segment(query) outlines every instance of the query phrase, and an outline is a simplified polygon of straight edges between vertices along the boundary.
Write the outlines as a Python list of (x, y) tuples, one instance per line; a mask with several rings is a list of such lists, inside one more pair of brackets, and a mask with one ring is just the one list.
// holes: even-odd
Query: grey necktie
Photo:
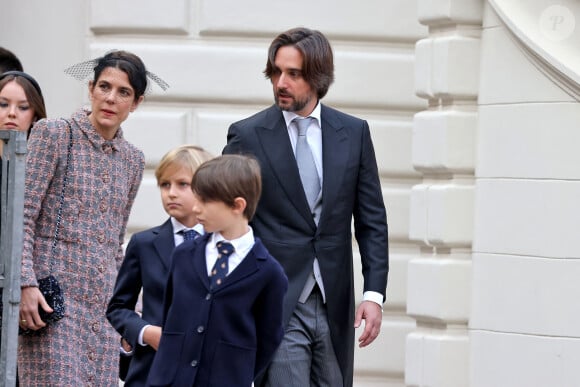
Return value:
[(313, 210), (321, 188), (319, 175), (318, 174), (313, 156), (309, 145), (308, 145), (306, 136), (310, 123), (313, 118), (309, 117), (302, 119), (296, 118), (292, 121), (296, 123), (298, 130), (298, 134), (296, 146), (296, 159), (302, 184), (311, 210)]
[[(307, 142), (307, 131), (311, 122), (315, 118), (308, 117), (303, 119), (296, 118), (293, 120), (296, 124), (298, 128), (298, 134), (296, 148), (296, 158), (302, 183), (310, 208), (313, 213), (315, 222), (318, 223), (319, 212), (315, 209), (321, 188), (320, 180), (312, 153), (310, 147)], [(300, 303), (304, 303), (312, 291), (316, 283), (319, 283), (323, 299), (325, 303), (324, 289), (317, 260), (315, 257), (313, 271), (308, 277), (303, 290), (299, 298)], [(317, 276), (321, 280), (316, 280)]]

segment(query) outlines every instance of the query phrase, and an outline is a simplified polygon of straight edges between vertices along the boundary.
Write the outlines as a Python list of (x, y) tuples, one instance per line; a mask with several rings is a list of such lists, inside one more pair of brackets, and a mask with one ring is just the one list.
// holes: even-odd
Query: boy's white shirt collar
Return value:
[(234, 251), (228, 259), (228, 275), (244, 260), (254, 245), (255, 241), (252, 228), (248, 225), (248, 231), (239, 238), (232, 240), (226, 240), (219, 232), (213, 233), (210, 237), (206, 246), (206, 269), (207, 267), (208, 277), (217, 259), (218, 255), (216, 244), (220, 241), (228, 241), (233, 245)]
[[(172, 224), (174, 234), (176, 234), (185, 229), (190, 229), (182, 224), (177, 220), (173, 217), (169, 217)], [(205, 234), (204, 228), (202, 224), (199, 223), (195, 225), (195, 226), (191, 228), (201, 235)]]
[(245, 257), (249, 251), (253, 246), (255, 241), (253, 231), (253, 229), (248, 224), (248, 230), (245, 234), (238, 238), (233, 240), (227, 240), (222, 236), (220, 232), (216, 232), (212, 234), (208, 243), (214, 246), (221, 241), (225, 241), (229, 242), (233, 245), (236, 254)]

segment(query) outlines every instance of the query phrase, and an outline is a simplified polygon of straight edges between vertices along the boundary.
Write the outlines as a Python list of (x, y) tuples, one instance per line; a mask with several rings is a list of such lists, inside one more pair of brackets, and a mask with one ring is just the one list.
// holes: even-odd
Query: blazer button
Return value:
[(202, 333), (204, 332), (204, 327), (202, 326), (198, 326), (197, 331), (197, 332), (201, 334)]
[(207, 293), (205, 299), (206, 300), (210, 300), (212, 296), (211, 293)]
[(190, 363), (192, 367), (197, 367), (198, 364), (197, 360), (194, 360)]

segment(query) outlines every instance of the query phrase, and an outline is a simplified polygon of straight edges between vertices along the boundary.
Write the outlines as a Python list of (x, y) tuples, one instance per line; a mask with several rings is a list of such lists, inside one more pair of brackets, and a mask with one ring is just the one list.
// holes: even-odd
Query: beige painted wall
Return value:
[[(324, 102), (369, 120), (377, 154), (390, 227), (391, 268), (381, 336), (373, 346), (356, 352), (356, 383), (357, 387), (449, 386), (580, 386), (577, 300), (580, 295), (578, 235), (579, 156), (578, 149), (579, 96), (580, 58), (572, 40), (548, 41), (536, 32), (543, 20), (576, 22), (569, 36), (579, 37), (580, 13), (576, 0), (563, 0), (558, 3), (570, 11), (566, 20), (553, 18), (550, 0), (370, 0), (356, 3), (345, 0), (296, 1), (289, 3), (260, 0), (237, 1), (227, 0), (92, 0), (2, 0), (3, 22), (0, 26), (0, 44), (18, 53), (26, 69), (38, 79), (47, 98), (49, 117), (67, 115), (86, 101), (86, 87), (64, 75), (63, 68), (115, 48), (129, 49), (142, 56), (149, 68), (172, 85), (166, 94), (154, 88), (147, 101), (123, 126), (128, 138), (146, 151), (147, 170), (129, 225), (131, 233), (165, 220), (152, 172), (161, 155), (177, 144), (194, 143), (220, 154), (229, 123), (272, 104), (271, 87), (262, 75), (268, 43), (278, 32), (300, 24), (319, 29), (330, 37), (336, 54), (336, 81)], [(536, 58), (521, 42), (539, 46)], [(561, 37), (552, 22), (551, 37)], [(529, 32), (514, 34), (520, 26)], [(493, 9), (503, 11), (503, 21)], [(559, 62), (551, 54), (564, 55)]]
[(67, 66), (99, 55), (110, 49), (127, 49), (141, 56), (150, 70), (165, 79), (172, 86), (165, 94), (154, 88), (144, 104), (129, 119), (124, 126), (126, 136), (146, 152), (147, 171), (130, 220), (129, 231), (133, 232), (159, 223), (165, 219), (152, 171), (160, 157), (170, 148), (183, 143), (197, 143), (216, 154), (221, 153), (228, 124), (272, 104), (272, 90), (260, 71), (264, 68), (268, 44), (277, 33), (289, 28), (302, 25), (322, 30), (331, 40), (335, 51), (336, 81), (323, 102), (369, 120), (378, 158), (389, 220), (391, 249), (391, 271), (382, 334), (374, 346), (356, 352), (357, 386), (404, 386), (405, 336), (416, 327), (414, 320), (406, 316), (406, 290), (407, 262), (418, 253), (418, 246), (408, 238), (410, 188), (419, 181), (420, 174), (414, 170), (411, 160), (412, 119), (415, 113), (425, 108), (426, 102), (414, 95), (414, 41), (426, 35), (426, 28), (418, 23), (416, 2), (405, 0), (371, 0), (360, 2), (337, 0), (283, 2), (259, 0), (238, 1), (226, 0), (173, 0), (164, 2), (149, 0), (60, 0), (56, 2), (40, 0), (2, 0), (2, 15), (11, 15), (0, 26), (0, 43), (19, 55), (27, 71), (36, 76), (46, 94), (49, 117), (68, 115), (86, 101), (86, 87), (67, 77), (62, 71)]

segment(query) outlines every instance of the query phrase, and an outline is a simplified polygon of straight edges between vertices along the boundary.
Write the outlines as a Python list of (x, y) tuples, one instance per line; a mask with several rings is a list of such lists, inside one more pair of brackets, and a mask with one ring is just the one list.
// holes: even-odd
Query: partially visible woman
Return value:
[(46, 118), (46, 110), (44, 101), (40, 87), (34, 78), (26, 73), (18, 71), (10, 71), (0, 74), (0, 129), (12, 130), (29, 131), (33, 124), (40, 119)]
[[(144, 154), (124, 139), (121, 125), (143, 100), (147, 85), (147, 70), (139, 57), (126, 51), (113, 51), (94, 61), (94, 75), (88, 86), (91, 110), (79, 109), (69, 120), (59, 119), (41, 120), (33, 127), (28, 144), (24, 217), (24, 242), (22, 262), (20, 324), (21, 328), (36, 330), (46, 327), (42, 334), (19, 337), (18, 368), (21, 386), (118, 386), (118, 335), (106, 320), (105, 311), (123, 255), (122, 246), (129, 214), (140, 184), (144, 167)], [(57, 278), (63, 291), (65, 306), (64, 318), (47, 326), (40, 318), (38, 308), (52, 312), (38, 288), (38, 279), (49, 276), (49, 272)], [(66, 170), (69, 136), (72, 130), (72, 146), (61, 217), (58, 213)], [(53, 257), (52, 246), (57, 224), (60, 230)]]
[[(18, 71), (9, 71), (4, 73), (0, 74), (0, 130), (13, 130), (26, 131), (29, 133), (32, 126), (39, 119), (46, 118), (46, 110), (44, 101), (40, 87), (34, 78), (26, 73)], [(3, 151), (4, 141), (0, 141), (0, 156)], [(2, 160), (0, 158), (0, 178), (1, 176), (1, 165)]]
[[(40, 119), (46, 118), (46, 109), (45, 104), (40, 86), (34, 78), (28, 74), (20, 71), (10, 71), (0, 74), (0, 130), (14, 130), (25, 131), (29, 133), (34, 123)], [(4, 142), (0, 140), (0, 156), (3, 151)], [(18, 375), (15, 385), (19, 385)], [(0, 177), (2, 169), (0, 168)], [(0, 158), (0, 166), (2, 161)]]

